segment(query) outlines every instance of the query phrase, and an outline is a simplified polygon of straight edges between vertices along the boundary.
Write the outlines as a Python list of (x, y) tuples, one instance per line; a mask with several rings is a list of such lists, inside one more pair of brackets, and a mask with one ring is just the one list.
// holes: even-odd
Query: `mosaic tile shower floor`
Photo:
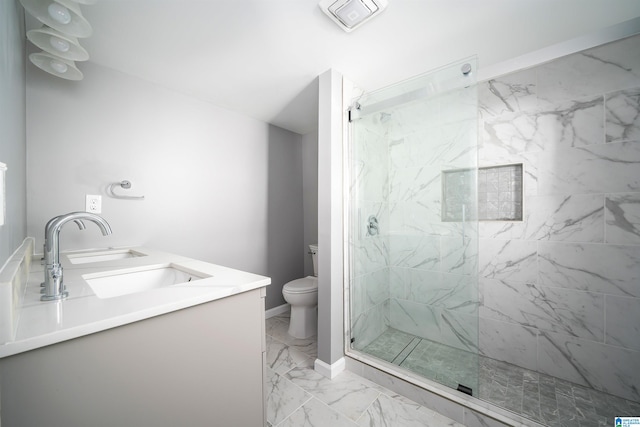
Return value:
[(612, 426), (614, 416), (640, 416), (640, 403), (629, 401), (540, 373), (474, 354), (421, 338), (390, 328), (361, 351), (456, 389), (459, 383), (473, 388), (473, 395), (547, 426), (564, 427)]

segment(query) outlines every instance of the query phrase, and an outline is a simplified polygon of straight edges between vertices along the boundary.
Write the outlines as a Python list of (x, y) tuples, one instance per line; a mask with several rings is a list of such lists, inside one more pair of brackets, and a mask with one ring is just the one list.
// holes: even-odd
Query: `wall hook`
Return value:
[(114, 189), (118, 186), (124, 189), (131, 189), (131, 182), (127, 180), (123, 180), (123, 181), (115, 183), (110, 184), (107, 188), (107, 192), (109, 196), (119, 199), (142, 200), (146, 197), (144, 196), (136, 196), (120, 195), (115, 193)]

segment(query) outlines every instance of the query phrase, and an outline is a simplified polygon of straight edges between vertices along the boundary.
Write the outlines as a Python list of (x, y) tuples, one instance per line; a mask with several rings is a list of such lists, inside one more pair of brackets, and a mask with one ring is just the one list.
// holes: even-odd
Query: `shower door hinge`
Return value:
[(359, 103), (355, 102), (353, 106), (349, 107), (348, 112), (348, 122), (352, 122), (360, 118), (359, 115), (359, 111), (361, 107)]

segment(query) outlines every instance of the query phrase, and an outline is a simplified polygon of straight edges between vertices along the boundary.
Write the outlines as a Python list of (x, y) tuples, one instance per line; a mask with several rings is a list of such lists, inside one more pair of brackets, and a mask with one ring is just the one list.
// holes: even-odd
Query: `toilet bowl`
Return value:
[(285, 284), (282, 291), (283, 296), (286, 302), (290, 304), (291, 310), (290, 323), (288, 333), (295, 338), (307, 338), (317, 334), (317, 313), (318, 291), (317, 266), (317, 245), (308, 245), (311, 252), (314, 270), (314, 276), (309, 276), (291, 281)]

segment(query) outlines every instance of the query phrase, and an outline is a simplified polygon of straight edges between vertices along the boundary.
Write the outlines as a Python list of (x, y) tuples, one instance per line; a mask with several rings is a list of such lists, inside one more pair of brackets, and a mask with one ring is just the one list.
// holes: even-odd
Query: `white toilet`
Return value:
[(282, 291), (285, 301), (291, 305), (291, 312), (290, 323), (288, 333), (295, 338), (307, 338), (317, 334), (317, 314), (318, 292), (317, 265), (317, 245), (309, 245), (313, 264), (314, 275), (294, 280), (285, 284)]

